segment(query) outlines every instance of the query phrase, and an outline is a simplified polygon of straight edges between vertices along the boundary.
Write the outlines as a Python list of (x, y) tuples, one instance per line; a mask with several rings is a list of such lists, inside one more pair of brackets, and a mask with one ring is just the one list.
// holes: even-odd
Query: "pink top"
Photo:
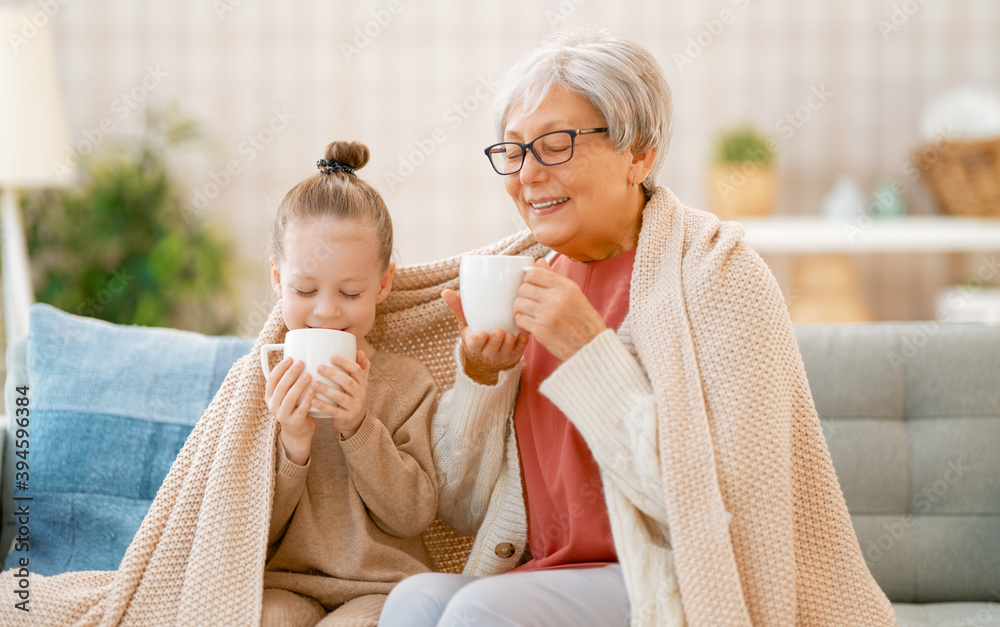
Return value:
[[(527, 570), (607, 565), (617, 561), (609, 520), (597, 463), (579, 431), (556, 406), (539, 392), (539, 386), (562, 363), (531, 337), (526, 347), (514, 417), (516, 436), (520, 454), (524, 495), (528, 518), (529, 545), (532, 559), (515, 570)], [(555, 272), (576, 282), (609, 328), (617, 330), (628, 312), (630, 282), (635, 253), (633, 249), (607, 259), (588, 263), (576, 262), (564, 256), (557, 258), (552, 267)]]

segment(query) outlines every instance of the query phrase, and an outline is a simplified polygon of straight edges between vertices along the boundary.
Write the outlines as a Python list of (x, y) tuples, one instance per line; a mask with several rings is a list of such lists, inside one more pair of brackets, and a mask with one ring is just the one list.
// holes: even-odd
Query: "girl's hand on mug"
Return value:
[(534, 267), (526, 272), (514, 303), (515, 320), (517, 325), (535, 337), (537, 341), (558, 359), (565, 361), (607, 328), (600, 314), (594, 309), (578, 285), (570, 279), (555, 273), (544, 259), (539, 259)]
[(366, 354), (359, 349), (355, 363), (338, 355), (331, 356), (330, 362), (338, 368), (320, 364), (318, 373), (343, 388), (339, 391), (320, 381), (313, 382), (312, 390), (328, 398), (333, 403), (328, 403), (317, 397), (312, 399), (312, 406), (332, 417), (335, 426), (340, 432), (343, 439), (348, 439), (356, 433), (364, 418), (367, 410), (366, 400), (368, 377), (371, 363)]
[(465, 361), (465, 372), (472, 380), (485, 385), (495, 385), (500, 372), (516, 365), (520, 360), (529, 337), (527, 333), (522, 332), (515, 335), (498, 328), (491, 333), (482, 332), (472, 333), (467, 324), (459, 294), (452, 290), (447, 289), (442, 292), (442, 297), (458, 321)]
[[(312, 377), (304, 371), (304, 362), (286, 357), (273, 369), (267, 380), (265, 391), (265, 400), (270, 412), (276, 419), (280, 426), (279, 438), (285, 450), (286, 457), (293, 463), (304, 466), (309, 460), (312, 436), (316, 428), (315, 420), (308, 413), (314, 393), (309, 386)], [(304, 391), (305, 396), (301, 404), (295, 405)]]

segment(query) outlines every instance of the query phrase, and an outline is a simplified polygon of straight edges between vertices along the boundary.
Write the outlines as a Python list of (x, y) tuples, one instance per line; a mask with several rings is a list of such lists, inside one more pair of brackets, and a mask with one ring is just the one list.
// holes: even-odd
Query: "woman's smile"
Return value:
[(569, 196), (552, 198), (529, 201), (528, 202), (531, 207), (532, 214), (536, 216), (542, 216), (551, 214), (563, 208), (569, 200)]

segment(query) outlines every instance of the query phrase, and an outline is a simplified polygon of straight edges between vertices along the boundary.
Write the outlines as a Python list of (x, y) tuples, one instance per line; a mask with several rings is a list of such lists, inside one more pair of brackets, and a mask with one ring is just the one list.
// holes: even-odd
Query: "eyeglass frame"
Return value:
[[(609, 126), (589, 129), (571, 129), (551, 131), (538, 136), (527, 143), (522, 143), (509, 141), (501, 142), (491, 145), (484, 149), (484, 153), (487, 157), (494, 171), (501, 176), (506, 176), (517, 174), (523, 167), (527, 155), (529, 151), (533, 154), (539, 164), (547, 166), (560, 165), (571, 160), (575, 153), (575, 139), (577, 135), (604, 133), (609, 132)], [(569, 133), (571, 138), (570, 155), (566, 160), (555, 163), (546, 163), (536, 151), (533, 144), (541, 138), (557, 133)], [(522, 151), (521, 163), (515, 171), (507, 173), (502, 173), (498, 170), (491, 157), (491, 151), (497, 147), (509, 144), (519, 146)]]

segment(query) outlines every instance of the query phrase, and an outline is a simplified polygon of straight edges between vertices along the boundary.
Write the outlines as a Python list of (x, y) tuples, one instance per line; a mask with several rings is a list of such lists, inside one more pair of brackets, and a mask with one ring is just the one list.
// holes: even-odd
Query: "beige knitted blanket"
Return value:
[[(656, 391), (660, 425), (660, 450), (672, 544), (685, 612), (690, 625), (894, 625), (892, 608), (869, 574), (858, 547), (815, 412), (787, 313), (778, 289), (758, 256), (741, 244), (742, 227), (681, 206), (671, 192), (660, 188), (647, 205), (633, 279), (631, 300), (636, 349)], [(15, 610), (11, 574), (0, 577), (0, 625), (256, 625), (259, 621), (274, 464), (275, 429), (264, 402), (258, 347), (284, 339), (279, 301), (250, 352), (236, 363), (178, 456), (117, 571), (71, 573), (49, 578), (33, 576), (31, 614)], [(458, 256), (443, 261), (400, 268), (369, 339), (374, 345), (424, 360), (442, 390), (452, 386), (457, 328), (439, 293), (445, 287), (457, 288)], [(424, 537), (441, 570), (459, 571), (472, 541), (453, 535), (438, 522)], [(545, 251), (525, 232), (475, 252), (540, 255)], [(727, 527), (724, 511), (734, 514)]]

